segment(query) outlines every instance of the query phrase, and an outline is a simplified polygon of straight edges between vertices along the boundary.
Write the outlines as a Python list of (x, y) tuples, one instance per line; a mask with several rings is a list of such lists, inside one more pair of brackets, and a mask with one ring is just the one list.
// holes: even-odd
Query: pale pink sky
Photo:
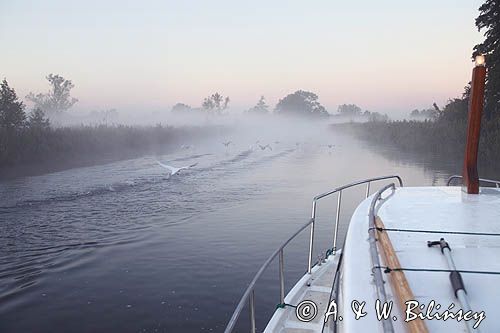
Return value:
[(21, 97), (32, 91), (44, 91), (48, 88), (43, 77), (49, 73), (58, 73), (72, 80), (76, 86), (72, 94), (80, 100), (78, 109), (107, 108), (130, 109), (166, 109), (178, 101), (198, 107), (204, 97), (216, 91), (231, 97), (233, 109), (249, 108), (263, 94), (272, 106), (279, 98), (298, 89), (310, 90), (318, 94), (322, 103), (333, 113), (340, 103), (356, 103), (364, 109), (397, 114), (416, 108), (429, 107), (435, 100), (440, 106), (449, 98), (460, 95), (464, 86), (470, 79), (472, 47), (483, 39), (473, 24), (481, 1), (425, 0), (411, 2), (391, 0), (374, 1), (364, 0), (339, 3), (335, 1), (257, 1), (245, 2), (224, 0), (214, 1), (147, 1), (139, 3), (123, 1), (97, 1), (75, 2), (54, 0), (45, 2), (29, 1), (3, 1), (0, 5), (0, 41), (9, 47), (3, 49), (0, 76), (7, 78)]

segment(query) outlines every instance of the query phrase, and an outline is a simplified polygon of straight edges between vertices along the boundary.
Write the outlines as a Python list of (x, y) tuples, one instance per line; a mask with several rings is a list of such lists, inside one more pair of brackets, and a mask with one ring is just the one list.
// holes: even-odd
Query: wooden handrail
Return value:
[[(390, 271), (389, 275), (391, 286), (401, 308), (403, 313), (406, 308), (406, 301), (416, 300), (403, 271)], [(375, 224), (378, 231), (378, 241), (382, 250), (383, 257), (386, 265), (391, 268), (397, 268), (401, 267), (399, 260), (387, 233), (382, 230), (385, 228), (381, 219), (377, 216), (375, 219)], [(428, 330), (423, 320), (417, 318), (417, 319), (407, 322), (407, 327), (410, 333), (426, 333)], [(419, 309), (413, 309), (416, 314)]]

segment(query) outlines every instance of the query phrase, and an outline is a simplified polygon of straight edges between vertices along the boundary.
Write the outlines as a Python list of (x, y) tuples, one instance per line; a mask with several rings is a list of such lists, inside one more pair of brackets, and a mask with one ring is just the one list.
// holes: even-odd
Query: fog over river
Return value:
[[(407, 185), (442, 185), (448, 176), (459, 171), (461, 166), (444, 164), (433, 166), (387, 147), (371, 148), (365, 143), (318, 124), (315, 129), (306, 131), (299, 126), (286, 132), (265, 131), (257, 127), (242, 133), (235, 131), (214, 136), (211, 140), (190, 143), (167, 154), (153, 155), (101, 165), (71, 169), (54, 173), (0, 182), (0, 332), (182, 332), (221, 331), (250, 280), (267, 256), (309, 218), (312, 196), (346, 183), (373, 176), (399, 174)], [(262, 329), (279, 300), (277, 263), (265, 274), (256, 291), (258, 327)], [(289, 289), (306, 270), (307, 236), (306, 231), (285, 250), (286, 284)], [(331, 246), (336, 197), (319, 204), (315, 257)], [(341, 235), (345, 234), (349, 214), (365, 193), (365, 187), (344, 194)], [(157, 161), (178, 167), (197, 164), (170, 177), (167, 172)], [(238, 332), (246, 328), (247, 312), (241, 315)]]

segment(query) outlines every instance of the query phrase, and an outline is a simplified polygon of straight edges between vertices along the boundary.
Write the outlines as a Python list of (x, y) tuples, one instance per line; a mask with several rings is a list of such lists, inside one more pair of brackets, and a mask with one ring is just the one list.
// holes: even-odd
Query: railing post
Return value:
[(255, 315), (255, 296), (253, 288), (250, 294), (249, 300), (250, 320), (250, 331), (251, 333), (255, 333), (256, 332)]
[(281, 249), (279, 253), (279, 269), (280, 289), (280, 304), (284, 304), (285, 293), (284, 276), (284, 256), (283, 249)]
[(370, 190), (370, 186), (371, 182), (368, 182), (367, 185), (366, 194), (366, 198), (370, 197), (369, 196)]
[(312, 266), (313, 249), (314, 235), (315, 222), (316, 208), (316, 200), (313, 200), (312, 210), (311, 219), (310, 238), (309, 243), (309, 249), (308, 264), (308, 268), (307, 270), (308, 274), (311, 274)]
[(340, 190), (338, 196), (337, 207), (335, 225), (334, 231), (333, 248), (333, 254), (335, 255), (337, 247), (337, 242), (338, 226), (340, 218), (341, 205), (342, 191), (343, 190)]

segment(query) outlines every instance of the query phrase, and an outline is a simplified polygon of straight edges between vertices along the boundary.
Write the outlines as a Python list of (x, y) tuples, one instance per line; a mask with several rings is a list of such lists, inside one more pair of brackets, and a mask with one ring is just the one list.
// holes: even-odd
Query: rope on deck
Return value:
[(286, 306), (295, 308), (298, 306), (286, 303), (280, 303), (276, 305), (276, 309), (283, 308), (287, 307)]
[(458, 270), (444, 269), (421, 268), (405, 268), (401, 267), (393, 268), (386, 266), (373, 266), (372, 268), (372, 272), (376, 269), (383, 269), (384, 274), (385, 273), (390, 273), (393, 271), (403, 271), (426, 272), (449, 272), (447, 273), (455, 272), (471, 274), (475, 274), (496, 275), (500, 275), (500, 271), (486, 271), (468, 270), (464, 270), (456, 269)]
[(441, 234), (461, 235), (484, 236), (500, 236), (500, 233), (490, 233), (476, 232), (458, 231), (454, 231), (432, 230), (426, 230), (408, 229), (386, 228), (372, 227), (367, 230), (372, 230), (374, 229), (381, 232), (383, 231), (396, 232), (422, 233)]

